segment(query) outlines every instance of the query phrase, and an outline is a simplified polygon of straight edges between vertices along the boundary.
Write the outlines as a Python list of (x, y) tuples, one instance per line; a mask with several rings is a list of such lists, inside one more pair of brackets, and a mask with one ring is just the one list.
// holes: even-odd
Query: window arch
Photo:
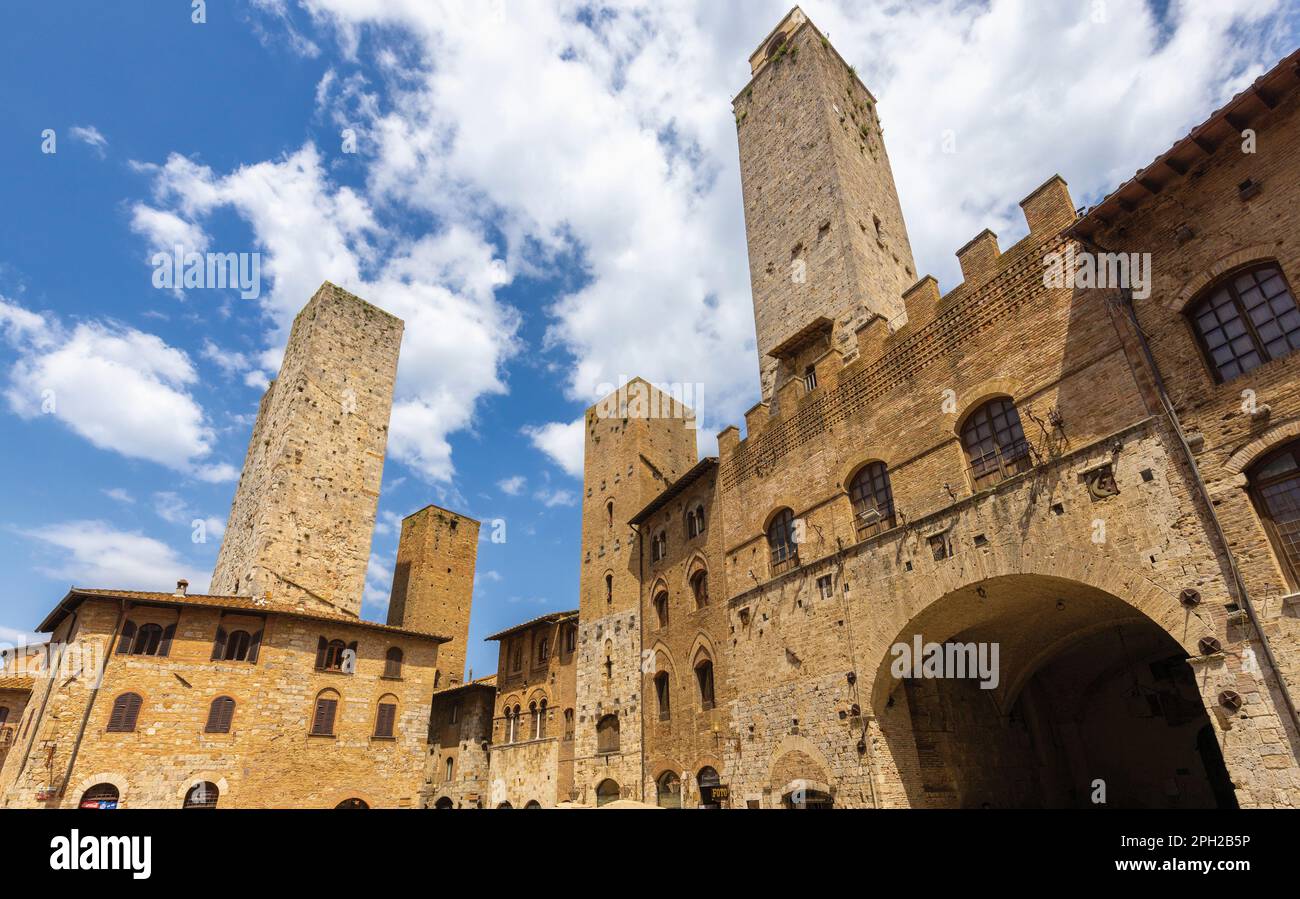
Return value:
[(84, 792), (79, 800), (78, 807), (82, 809), (117, 809), (120, 797), (118, 787), (110, 783), (99, 783), (91, 787)]
[(565, 741), (574, 739), (575, 731), (574, 727), (575, 719), (574, 709), (568, 708), (564, 710), (564, 737)]
[(714, 676), (712, 659), (705, 653), (701, 652), (697, 657), (694, 667), (699, 693), (701, 708), (706, 711), (714, 708)]
[(621, 791), (619, 784), (615, 781), (608, 778), (600, 782), (596, 789), (597, 805), (599, 807), (620, 799)]
[(656, 594), (654, 601), (654, 605), (659, 628), (667, 627), (669, 622), (669, 596), (666, 590)]
[(444, 782), (450, 782), (453, 780), (454, 770), (454, 757), (448, 756), (445, 761), (445, 765)]
[(659, 720), (664, 721), (671, 720), (671, 687), (670, 676), (667, 671), (661, 671), (654, 676), (654, 684), (658, 707)]
[(793, 511), (787, 507), (775, 514), (767, 530), (767, 540), (770, 553), (771, 573), (774, 577), (799, 565)]
[(233, 698), (226, 696), (219, 696), (212, 701), (205, 727), (205, 733), (229, 733), (231, 727), (236, 704)]
[(351, 674), (355, 665), (357, 646), (355, 640), (350, 644), (346, 644), (340, 639), (328, 640), (323, 636), (318, 639), (318, 646), (316, 664), (317, 670), (338, 671)]
[(339, 699), (339, 694), (330, 688), (320, 692), (315, 701), (310, 734), (317, 736), (333, 736), (335, 732), (335, 721)]
[(1250, 495), (1289, 583), (1293, 589), (1300, 583), (1300, 441), (1295, 441), (1266, 455), (1247, 470)]
[(134, 622), (128, 620), (124, 623), (117, 647), (117, 654), (156, 656), (169, 656), (170, 647), (175, 631), (175, 624), (169, 625), (165, 628), (155, 623), (147, 623), (138, 627)]
[(1186, 312), (1204, 355), (1217, 381), (1224, 382), (1270, 361), (1284, 357), (1300, 348), (1300, 313), (1294, 295), (1277, 263), (1270, 261), (1239, 269), (1214, 283), (1190, 304)]
[(666, 557), (667, 537), (666, 532), (661, 530), (654, 535), (652, 539), (652, 543), (651, 562), (657, 562), (661, 561)]
[(708, 574), (706, 570), (701, 569), (691, 576), (690, 582), (692, 593), (696, 603), (697, 608), (703, 608), (708, 605), (709, 600), (708, 585)]
[(377, 739), (392, 739), (396, 736), (394, 731), (398, 702), (397, 697), (389, 693), (380, 698), (377, 705), (373, 737)]
[(607, 514), (607, 527), (612, 529), (614, 525), (614, 502), (612, 499), (607, 502), (606, 508)]
[(196, 784), (190, 788), (185, 797), (183, 804), (183, 809), (205, 809), (216, 808), (220, 793), (219, 788), (213, 783), (204, 781)]
[(598, 720), (596, 728), (597, 738), (597, 753), (614, 753), (619, 751), (620, 739), (620, 722), (617, 715), (604, 715)]
[(138, 693), (128, 692), (118, 696), (113, 703), (107, 728), (108, 732), (131, 732), (135, 730), (138, 716), (142, 703), (142, 698)]
[(975, 409), (962, 424), (961, 436), (976, 491), (991, 486), (1033, 467), (1030, 452), (1015, 405), (1009, 397), (998, 397), (987, 402)]
[(543, 634), (537, 641), (537, 658), (539, 663), (546, 662), (550, 656), (550, 641), (548, 635)]
[(697, 774), (697, 783), (700, 790), (700, 804), (702, 808), (720, 808), (721, 804), (713, 798), (712, 788), (721, 786), (721, 780), (716, 769), (710, 766), (704, 766)]
[(614, 578), (612, 573), (606, 573), (605, 578), (606, 598), (607, 604), (612, 604), (613, 598), (613, 582)]
[(659, 807), (677, 809), (681, 808), (681, 784), (680, 777), (674, 772), (670, 770), (665, 772), (656, 780), (656, 802)]
[(401, 648), (397, 647), (392, 647), (386, 651), (384, 677), (394, 679), (401, 678), (404, 654)]
[(863, 540), (895, 527), (896, 521), (891, 486), (887, 468), (883, 462), (876, 461), (862, 467), (852, 478), (849, 485), (849, 492), (858, 540)]

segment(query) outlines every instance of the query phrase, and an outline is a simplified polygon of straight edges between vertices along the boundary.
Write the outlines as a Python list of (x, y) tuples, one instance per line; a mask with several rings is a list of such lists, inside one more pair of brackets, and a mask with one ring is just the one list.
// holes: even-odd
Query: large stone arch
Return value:
[(786, 735), (772, 752), (768, 769), (767, 783), (777, 801), (791, 789), (797, 787), (833, 794), (834, 790), (831, 784), (832, 765), (820, 748), (810, 740), (800, 735)]

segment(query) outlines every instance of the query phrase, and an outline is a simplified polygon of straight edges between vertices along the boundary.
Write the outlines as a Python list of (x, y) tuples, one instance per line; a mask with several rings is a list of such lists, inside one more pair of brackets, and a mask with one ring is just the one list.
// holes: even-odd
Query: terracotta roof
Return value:
[(434, 696), (437, 697), (472, 689), (488, 689), (495, 692), (496, 686), (496, 675), (494, 674), (489, 676), (472, 681), (468, 683), (435, 691)]
[(579, 613), (577, 609), (572, 611), (549, 613), (517, 625), (485, 638), (485, 642), (498, 640), (513, 633), (544, 623), (555, 623), (577, 617)]
[(1242, 132), (1250, 122), (1278, 106), (1284, 96), (1300, 84), (1300, 49), (1282, 60), (1245, 90), (1239, 93), (1150, 164), (1094, 206), (1068, 230), (1069, 235), (1086, 238), (1109, 226), (1170, 184), (1183, 178), (1200, 161), (1214, 152), (1227, 140), (1240, 140)]
[(636, 526), (645, 521), (674, 498), (683, 492), (708, 471), (718, 467), (718, 457), (706, 457), (672, 483), (659, 494), (644, 508), (629, 520), (629, 524)]
[(0, 690), (17, 690), (30, 691), (34, 683), (34, 678), (29, 676), (7, 675), (9, 676), (0, 676)]
[(80, 588), (73, 587), (37, 628), (37, 632), (52, 632), (67, 614), (88, 598), (123, 599), (149, 604), (200, 607), (278, 615), (354, 626), (434, 640), (440, 643), (450, 642), (451, 638), (392, 626), (362, 619), (341, 613), (302, 609), (280, 605), (273, 601), (259, 603), (251, 597), (239, 596), (219, 596), (196, 594), (177, 595), (173, 593), (141, 591)]

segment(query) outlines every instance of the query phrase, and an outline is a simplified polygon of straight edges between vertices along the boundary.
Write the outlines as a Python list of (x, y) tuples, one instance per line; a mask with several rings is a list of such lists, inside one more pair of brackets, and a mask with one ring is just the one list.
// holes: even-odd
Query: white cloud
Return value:
[[(405, 320), (405, 329), (388, 443), (389, 454), (433, 482), (449, 482), (454, 472), (448, 435), (471, 426), (474, 410), (481, 397), (506, 392), (501, 367), (516, 350), (517, 313), (496, 301), (495, 291), (511, 279), (479, 229), (456, 225), (413, 239), (381, 224), (369, 200), (347, 187), (334, 186), (325, 172), (320, 151), (310, 143), (283, 160), (246, 166), (224, 176), (176, 154), (154, 169), (156, 198), (192, 223), (221, 209), (232, 209), (247, 221), (264, 256), (263, 272), (274, 284), (260, 301), (275, 326), (258, 361), (259, 369), (277, 369), (290, 323), (323, 280), (328, 279)], [(265, 378), (248, 375), (245, 383), (261, 387)]]
[(497, 481), (497, 485), (502, 492), (511, 496), (516, 496), (521, 494), (525, 488), (526, 484), (526, 478), (521, 475), (517, 475)]
[(171, 491), (161, 491), (153, 494), (155, 513), (166, 522), (184, 528), (192, 537), (197, 523), (202, 523), (205, 539), (220, 540), (225, 530), (225, 520), (210, 516), (203, 516), (178, 494)]
[(143, 203), (136, 203), (132, 210), (131, 229), (146, 239), (147, 259), (156, 251), (173, 253), (177, 245), (181, 246), (186, 253), (204, 253), (209, 245), (209, 238), (201, 227), (189, 222), (172, 212), (154, 208)]
[(101, 159), (105, 157), (108, 143), (104, 135), (93, 125), (85, 126), (72, 126), (69, 131), (71, 137), (91, 147)]
[(575, 506), (579, 498), (571, 491), (564, 489), (552, 489), (545, 486), (534, 493), (534, 498), (541, 502), (545, 507), (550, 508), (560, 506)]
[(48, 577), (84, 587), (149, 590), (170, 592), (179, 578), (189, 580), (192, 593), (201, 593), (207, 589), (210, 573), (194, 568), (165, 543), (137, 532), (119, 531), (104, 521), (78, 520), (22, 531), (23, 535), (42, 544), (45, 551), (52, 551), (55, 557), (51, 563), (38, 563), (37, 569)]
[(584, 420), (580, 418), (567, 424), (551, 423), (541, 426), (526, 426), (523, 430), (535, 447), (543, 452), (567, 473), (577, 478), (582, 478), (584, 459)]
[(126, 504), (133, 504), (135, 501), (134, 497), (124, 488), (109, 488), (103, 490), (104, 494), (115, 501)]
[(189, 392), (198, 377), (187, 354), (164, 343), (159, 337), (111, 322), (81, 322), (69, 331), (48, 318), (36, 323), (33, 314), (0, 298), (0, 323), (8, 322), (7, 334), (18, 355), (4, 392), (12, 411), (27, 420), (48, 414), (99, 448), (150, 461), (207, 480), (229, 480), (234, 470), (230, 465), (208, 462), (216, 437), (200, 405)]
[(393, 575), (392, 561), (372, 552), (368, 565), (362, 603), (382, 615), (386, 613), (391, 596), (391, 587)]

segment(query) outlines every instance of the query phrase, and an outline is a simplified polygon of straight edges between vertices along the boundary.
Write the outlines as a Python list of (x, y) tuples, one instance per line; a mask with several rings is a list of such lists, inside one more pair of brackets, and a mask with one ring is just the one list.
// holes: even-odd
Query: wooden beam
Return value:
[(1188, 168), (1180, 163), (1176, 163), (1172, 158), (1167, 158), (1162, 161), (1165, 166), (1180, 176), (1184, 176), (1188, 173)]

